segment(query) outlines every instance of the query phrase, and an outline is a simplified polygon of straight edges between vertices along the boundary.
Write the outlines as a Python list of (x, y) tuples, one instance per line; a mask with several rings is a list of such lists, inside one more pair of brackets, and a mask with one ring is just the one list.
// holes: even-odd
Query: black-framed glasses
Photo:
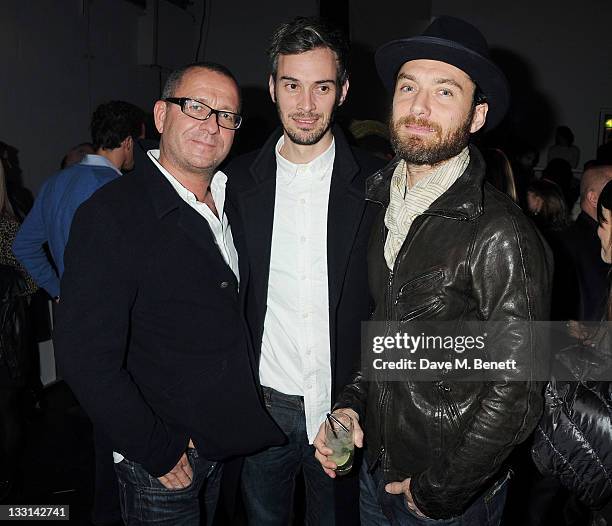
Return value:
[(224, 110), (217, 110), (195, 99), (180, 97), (182, 98), (168, 97), (163, 100), (180, 106), (183, 113), (197, 120), (207, 120), (212, 114), (216, 114), (218, 126), (232, 130), (237, 130), (242, 123), (242, 118), (239, 114)]

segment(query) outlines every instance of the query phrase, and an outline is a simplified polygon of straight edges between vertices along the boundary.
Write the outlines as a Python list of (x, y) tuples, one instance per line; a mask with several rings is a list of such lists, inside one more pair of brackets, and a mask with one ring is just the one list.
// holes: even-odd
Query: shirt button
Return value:
[(303, 275), (299, 278), (303, 281), (306, 280), (306, 276), (304, 275)]
[(309, 348), (306, 352), (306, 355), (310, 356), (309, 355), (311, 354), (311, 350)]
[(302, 316), (304, 319), (308, 318), (309, 316), (309, 314), (307, 313), (303, 313)]
[(220, 288), (224, 289), (228, 287), (229, 285), (230, 284), (226, 281), (224, 281), (220, 283)]
[(303, 244), (304, 243), (306, 242), (306, 238), (305, 236), (301, 236), (300, 240)]
[(301, 204), (305, 204), (306, 202), (306, 200), (302, 198), (301, 200), (300, 198), (300, 202)]

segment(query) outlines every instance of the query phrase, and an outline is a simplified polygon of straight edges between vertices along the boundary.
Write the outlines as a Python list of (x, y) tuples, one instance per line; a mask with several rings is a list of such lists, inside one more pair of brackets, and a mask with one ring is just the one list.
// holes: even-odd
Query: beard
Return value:
[[(276, 105), (279, 116), (285, 132), (292, 142), (299, 145), (313, 145), (319, 142), (329, 130), (333, 122), (337, 105), (332, 110), (331, 114), (310, 113), (296, 112), (289, 114), (283, 114), (278, 102)], [(317, 119), (315, 128), (311, 130), (305, 130), (295, 127), (290, 127), (290, 124), (294, 124), (294, 119)]]
[[(471, 122), (474, 114), (474, 108), (466, 118), (456, 129), (449, 131), (443, 138), (441, 126), (426, 119), (410, 116), (402, 117), (392, 122), (390, 129), (390, 140), (394, 150), (407, 164), (432, 166), (447, 160), (459, 154), (469, 143)], [(414, 135), (402, 135), (402, 131), (405, 125), (413, 125), (427, 127), (433, 130), (433, 137), (425, 137)]]

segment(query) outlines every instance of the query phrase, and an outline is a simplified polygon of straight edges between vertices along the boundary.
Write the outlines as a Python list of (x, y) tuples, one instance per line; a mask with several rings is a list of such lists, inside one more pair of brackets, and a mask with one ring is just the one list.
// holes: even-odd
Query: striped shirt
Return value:
[(385, 224), (388, 230), (384, 251), (384, 255), (389, 269), (393, 270), (395, 261), (414, 219), (428, 209), (433, 202), (451, 187), (454, 182), (464, 173), (470, 159), (468, 146), (456, 156), (450, 159), (434, 170), (431, 174), (417, 182), (412, 188), (408, 188), (406, 164), (404, 160), (399, 162), (392, 176), (390, 188), (390, 201), (385, 216)]

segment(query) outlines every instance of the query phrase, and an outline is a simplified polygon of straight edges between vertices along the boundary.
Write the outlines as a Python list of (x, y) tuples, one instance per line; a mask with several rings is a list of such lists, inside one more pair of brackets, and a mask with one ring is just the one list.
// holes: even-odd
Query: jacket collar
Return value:
[[(354, 157), (349, 144), (343, 132), (339, 126), (333, 125), (332, 130), (335, 142), (335, 156), (333, 170), (333, 178), (340, 177), (349, 183), (355, 177), (359, 170), (359, 167)], [(275, 148), (278, 141), (283, 132), (282, 128), (278, 127), (271, 135), (259, 152), (250, 168), (251, 174), (253, 178), (257, 183), (261, 183), (271, 179), (276, 179), (276, 159)]]
[(146, 168), (139, 172), (138, 176), (143, 178), (157, 217), (161, 218), (181, 206), (184, 202), (166, 178), (155, 165), (147, 154), (146, 157)]
[[(470, 161), (465, 171), (450, 188), (431, 204), (430, 208), (423, 214), (428, 215), (435, 215), (460, 220), (472, 220), (483, 213), (483, 190), (485, 175), (485, 164), (482, 155), (474, 145), (469, 145)], [(388, 165), (368, 178), (366, 182), (366, 199), (380, 204), (385, 207), (389, 206), (391, 178), (400, 158), (396, 156)]]

